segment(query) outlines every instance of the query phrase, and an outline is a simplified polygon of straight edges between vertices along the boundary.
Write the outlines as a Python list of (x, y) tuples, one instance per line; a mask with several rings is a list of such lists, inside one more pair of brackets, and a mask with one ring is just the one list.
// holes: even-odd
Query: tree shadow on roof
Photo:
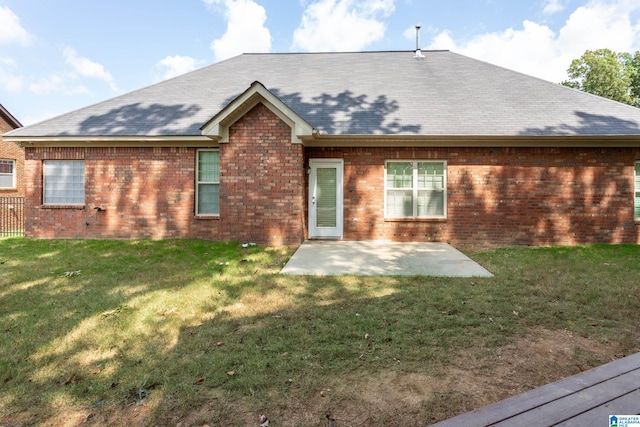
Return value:
[(309, 123), (320, 130), (332, 134), (415, 134), (420, 132), (420, 125), (402, 125), (398, 119), (390, 116), (400, 108), (397, 101), (388, 99), (386, 95), (381, 95), (371, 101), (367, 95), (356, 95), (350, 91), (345, 91), (337, 95), (323, 94), (313, 98), (313, 102), (303, 102), (298, 93), (292, 94), (280, 94), (275, 89), (274, 94), (295, 111)]
[(144, 135), (167, 135), (199, 133), (199, 123), (183, 120), (197, 114), (201, 108), (196, 105), (177, 104), (171, 105), (152, 104), (145, 107), (139, 103), (135, 103), (112, 109), (105, 113), (91, 116), (81, 122), (77, 134), (86, 135), (105, 135), (109, 136)]
[(520, 132), (521, 135), (551, 135), (555, 136), (560, 135), (581, 135), (585, 136), (594, 135), (640, 135), (640, 124), (634, 121), (622, 119), (611, 115), (606, 115), (592, 114), (582, 111), (575, 111), (575, 115), (579, 118), (579, 125), (573, 125), (565, 124), (553, 126), (537, 127), (533, 127), (527, 128)]
[[(381, 95), (372, 100), (366, 95), (357, 95), (350, 91), (344, 91), (336, 95), (324, 93), (313, 98), (309, 101), (302, 98), (300, 92), (286, 93), (277, 88), (267, 89), (313, 127), (328, 134), (359, 135), (419, 134), (421, 130), (421, 125), (409, 125), (401, 123), (400, 115), (392, 117), (400, 108), (397, 101)], [(237, 96), (233, 96), (227, 100), (226, 105), (233, 101)]]

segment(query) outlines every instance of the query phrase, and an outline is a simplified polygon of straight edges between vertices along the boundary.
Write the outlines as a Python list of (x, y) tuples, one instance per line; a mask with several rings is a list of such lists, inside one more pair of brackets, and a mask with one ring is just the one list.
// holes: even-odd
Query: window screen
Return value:
[(445, 217), (446, 208), (446, 167), (444, 162), (402, 161), (388, 161), (386, 165), (385, 192), (385, 216), (389, 218), (401, 218), (420, 217), (424, 218), (437, 217)]
[(219, 151), (200, 150), (197, 156), (197, 174), (196, 215), (219, 215)]
[(0, 188), (15, 188), (15, 160), (0, 160)]

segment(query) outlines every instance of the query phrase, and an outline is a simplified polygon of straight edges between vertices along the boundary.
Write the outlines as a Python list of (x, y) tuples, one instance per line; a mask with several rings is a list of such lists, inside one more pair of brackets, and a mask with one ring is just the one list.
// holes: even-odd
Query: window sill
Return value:
[(384, 218), (385, 223), (386, 222), (447, 222), (448, 219), (445, 217), (439, 217), (435, 218)]
[(217, 215), (197, 215), (193, 217), (196, 220), (219, 220), (221, 216)]
[(64, 209), (79, 210), (83, 210), (87, 207), (84, 205), (41, 205), (40, 208), (43, 209)]

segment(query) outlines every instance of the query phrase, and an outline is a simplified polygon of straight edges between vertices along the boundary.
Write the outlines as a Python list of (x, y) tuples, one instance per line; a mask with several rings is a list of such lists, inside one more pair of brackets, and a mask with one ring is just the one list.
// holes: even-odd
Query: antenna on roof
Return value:
[(420, 38), (419, 34), (421, 26), (421, 25), (417, 24), (419, 25), (415, 25), (416, 31), (416, 48), (414, 56), (414, 58), (424, 58), (424, 56), (421, 51), (420, 46)]

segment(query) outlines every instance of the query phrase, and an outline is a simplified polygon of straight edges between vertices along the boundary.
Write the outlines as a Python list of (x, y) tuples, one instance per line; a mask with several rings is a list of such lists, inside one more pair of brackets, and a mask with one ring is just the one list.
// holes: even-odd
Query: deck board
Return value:
[[(591, 424), (588, 420), (593, 420), (593, 425), (605, 425), (609, 415), (615, 414), (622, 415), (637, 414), (640, 403), (637, 396), (640, 392), (640, 352), (590, 370), (529, 391), (441, 422), (434, 425), (440, 427), (465, 426), (472, 427), (477, 426), (524, 425), (531, 426), (576, 425), (587, 426)], [(582, 424), (574, 424), (574, 419), (582, 420)]]
[(600, 427), (608, 424), (603, 424), (602, 418), (602, 414), (613, 415), (640, 415), (640, 389), (610, 401), (603, 405), (595, 407), (590, 410), (568, 420), (562, 424), (565, 427)]

